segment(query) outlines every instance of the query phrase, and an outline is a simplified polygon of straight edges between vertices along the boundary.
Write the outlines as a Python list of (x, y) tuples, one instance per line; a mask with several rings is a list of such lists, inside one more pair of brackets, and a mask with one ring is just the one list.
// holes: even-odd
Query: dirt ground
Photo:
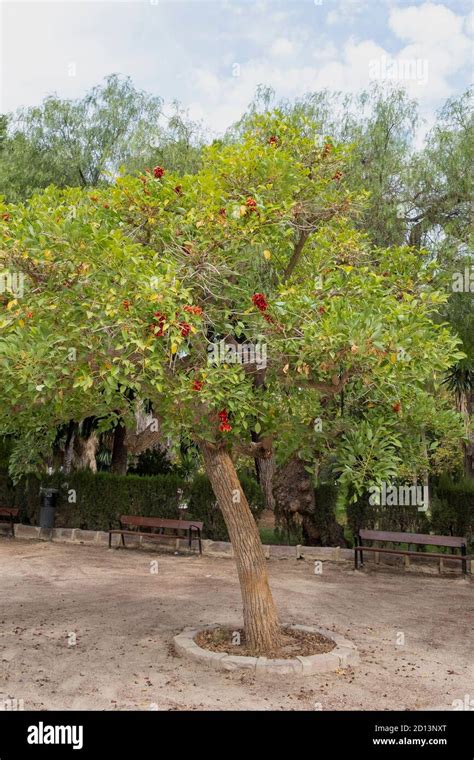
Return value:
[(452, 709), (453, 700), (474, 697), (473, 635), (474, 581), (462, 581), (459, 574), (448, 578), (382, 567), (355, 574), (349, 563), (324, 563), (322, 575), (315, 575), (312, 561), (269, 560), (272, 587), (283, 622), (321, 625), (351, 639), (358, 646), (362, 662), (358, 667), (318, 676), (261, 679), (244, 672), (222, 673), (174, 655), (171, 637), (185, 627), (217, 622), (240, 625), (240, 595), (234, 563), (231, 559), (166, 554), (139, 550), (109, 550), (105, 547), (16, 540), (1, 537), (0, 542), (1, 591), (0, 616), (0, 699), (23, 700), (24, 709), (175, 710), (272, 710)]

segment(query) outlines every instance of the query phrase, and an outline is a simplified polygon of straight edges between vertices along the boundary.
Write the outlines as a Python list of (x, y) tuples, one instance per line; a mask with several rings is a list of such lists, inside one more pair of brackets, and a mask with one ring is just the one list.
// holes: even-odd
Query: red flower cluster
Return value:
[(195, 306), (188, 305), (184, 306), (184, 311), (191, 313), (195, 315), (201, 315), (203, 311), (201, 307), (199, 306)]
[(182, 186), (180, 185), (178, 185), (173, 188), (174, 192), (178, 195), (182, 195)]
[(194, 380), (192, 388), (193, 391), (200, 392), (202, 389), (203, 385), (203, 381), (195, 380)]
[(123, 308), (128, 311), (130, 307), (130, 301), (127, 299), (126, 299), (122, 301)]
[(153, 174), (155, 178), (159, 179), (164, 176), (165, 170), (164, 168), (160, 166), (156, 166), (153, 170)]
[(166, 321), (166, 316), (160, 312), (155, 312), (154, 317), (158, 322), (157, 326), (153, 324), (149, 326), (151, 330), (156, 337), (162, 337), (164, 334), (164, 325)]
[(9, 222), (11, 219), (11, 215), (7, 212), (3, 212), (1, 216), (2, 220)]
[(221, 217), (225, 217), (226, 215), (226, 209), (222, 207), (222, 208), (219, 209), (219, 212), (218, 212)]
[(268, 139), (268, 144), (273, 145), (278, 145), (278, 138), (275, 136), (270, 136)]
[(254, 198), (250, 197), (248, 197), (245, 203), (245, 205), (253, 211), (256, 211), (257, 209), (257, 202)]
[(222, 432), (229, 432), (233, 429), (228, 420), (228, 413), (226, 409), (222, 409), (218, 414), (220, 421), (219, 430)]
[(336, 181), (340, 181), (342, 178), (343, 174), (342, 172), (338, 170), (333, 176), (332, 179)]
[(257, 293), (252, 296), (252, 301), (255, 306), (262, 312), (266, 311), (268, 307), (268, 303), (264, 294), (260, 293)]
[(181, 330), (181, 335), (186, 338), (189, 334), (191, 330), (191, 326), (189, 323), (185, 322), (179, 322), (179, 326)]
[(400, 402), (396, 402), (396, 403), (392, 405), (392, 409), (395, 413), (399, 413), (401, 410), (401, 406)]
[(326, 308), (324, 306), (320, 306), (318, 309), (318, 311), (320, 314), (324, 314), (326, 312)]
[(30, 319), (33, 317), (33, 312), (29, 311), (26, 313), (26, 317)]

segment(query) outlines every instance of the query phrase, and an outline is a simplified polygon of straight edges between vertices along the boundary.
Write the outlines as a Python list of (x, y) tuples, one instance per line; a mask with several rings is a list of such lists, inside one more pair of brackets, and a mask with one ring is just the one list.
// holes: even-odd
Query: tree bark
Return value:
[(243, 604), (244, 629), (247, 643), (256, 654), (273, 653), (278, 648), (280, 640), (280, 629), (277, 612), (269, 586), (266, 562), (258, 530), (229, 453), (222, 447), (202, 441), (200, 447), (203, 456), (206, 471), (225, 521), (234, 552), (240, 584)]
[(71, 470), (73, 458), (74, 450), (74, 443), (77, 430), (78, 426), (72, 419), (69, 424), (65, 447), (64, 457), (63, 464), (63, 470), (65, 474), (69, 474)]
[(111, 465), (111, 471), (117, 474), (126, 475), (128, 464), (128, 449), (126, 443), (126, 433), (127, 433), (125, 425), (118, 423), (115, 429), (114, 434), (112, 454)]
[(94, 431), (87, 439), (76, 434), (74, 441), (73, 465), (76, 470), (89, 469), (93, 472), (97, 472), (96, 458), (95, 458), (98, 446), (98, 438)]

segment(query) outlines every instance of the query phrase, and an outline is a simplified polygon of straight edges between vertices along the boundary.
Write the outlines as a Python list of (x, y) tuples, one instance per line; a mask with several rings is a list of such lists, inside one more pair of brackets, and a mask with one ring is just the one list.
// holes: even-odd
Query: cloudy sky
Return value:
[(473, 13), (471, 0), (447, 0), (443, 2), (410, 0), (111, 0), (33, 1), (1, 0), (2, 57), (1, 111), (38, 103), (53, 91), (64, 97), (78, 97), (112, 71), (130, 75), (137, 86), (171, 101), (176, 98), (188, 107), (192, 116), (200, 119), (217, 131), (222, 131), (240, 115), (250, 101), (259, 82), (273, 86), (279, 96), (292, 97), (326, 87), (350, 92), (369, 86), (371, 79), (397, 80), (419, 99), (423, 114), (429, 121), (437, 108), (449, 97), (463, 92), (472, 78)]

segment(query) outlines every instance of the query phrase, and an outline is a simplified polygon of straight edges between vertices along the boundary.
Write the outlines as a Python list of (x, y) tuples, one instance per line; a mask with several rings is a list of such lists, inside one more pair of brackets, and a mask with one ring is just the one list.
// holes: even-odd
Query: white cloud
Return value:
[(287, 57), (293, 54), (295, 48), (292, 42), (288, 38), (282, 37), (278, 37), (273, 43), (270, 50), (272, 55), (276, 57)]
[(334, 25), (346, 23), (352, 23), (356, 17), (366, 11), (368, 6), (367, 2), (363, 0), (337, 0), (334, 7), (327, 14), (326, 20), (329, 25)]
[[(33, 4), (4, 2), (4, 33), (3, 58), (4, 110), (38, 102), (49, 92), (56, 90), (63, 97), (77, 97), (112, 71), (130, 75), (137, 86), (188, 106), (193, 116), (202, 119), (216, 131), (222, 131), (238, 118), (251, 100), (259, 83), (273, 86), (278, 96), (291, 98), (322, 88), (352, 92), (370, 85), (369, 67), (373, 61), (393, 60), (403, 74), (406, 60), (427, 61), (429, 81), (424, 86), (417, 78), (399, 80), (420, 102), (424, 113), (432, 113), (446, 98), (465, 88), (470, 50), (468, 32), (473, 16), (456, 14), (447, 3), (400, 0), (380, 0), (376, 6), (366, 0), (323, 0), (322, 6), (309, 2), (278, 3), (231, 0), (226, 2), (163, 2), (153, 6), (145, 2), (37, 3)], [(68, 63), (77, 63), (77, 77), (68, 76)], [(350, 33), (341, 21), (351, 21)], [(28, 8), (27, 23), (22, 7)]]

